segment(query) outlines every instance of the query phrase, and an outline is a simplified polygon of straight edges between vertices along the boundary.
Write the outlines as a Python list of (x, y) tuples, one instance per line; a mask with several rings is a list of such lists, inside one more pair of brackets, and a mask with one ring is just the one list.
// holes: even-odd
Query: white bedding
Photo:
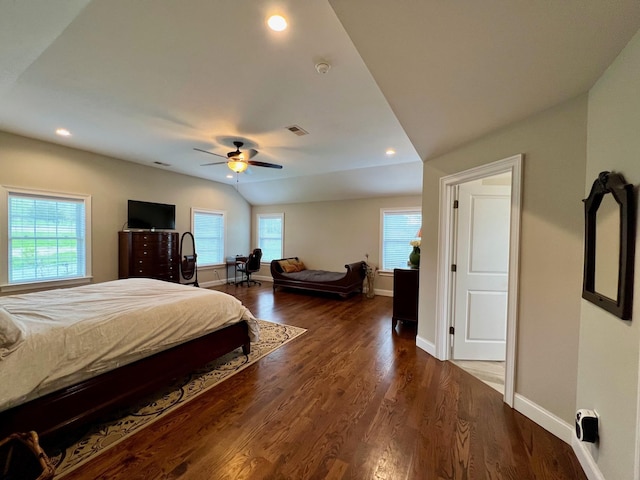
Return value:
[[(5, 332), (0, 331), (0, 411), (23, 402), (104, 372), (242, 320), (248, 321), (250, 341), (258, 341), (259, 329), (256, 319), (240, 301), (225, 293), (150, 279), (126, 279), (72, 288), (0, 297), (0, 328)], [(18, 335), (10, 328), (12, 323), (22, 332)]]

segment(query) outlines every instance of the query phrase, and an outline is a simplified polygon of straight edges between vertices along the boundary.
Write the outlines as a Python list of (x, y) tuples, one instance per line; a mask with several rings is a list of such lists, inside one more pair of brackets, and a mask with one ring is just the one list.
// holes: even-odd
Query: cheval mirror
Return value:
[(604, 171), (600, 173), (594, 182), (589, 195), (584, 201), (585, 207), (585, 232), (584, 273), (582, 297), (624, 320), (630, 320), (632, 315), (633, 295), (635, 235), (635, 206), (633, 185), (627, 184), (621, 174)]

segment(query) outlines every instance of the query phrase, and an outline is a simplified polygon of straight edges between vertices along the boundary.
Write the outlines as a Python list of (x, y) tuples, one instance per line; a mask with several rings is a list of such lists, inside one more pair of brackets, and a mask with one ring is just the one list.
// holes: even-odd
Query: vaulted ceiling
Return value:
[[(0, 0), (0, 130), (11, 132), (232, 185), (252, 204), (286, 203), (421, 193), (422, 160), (587, 91), (640, 26), (640, 3), (635, 0), (567, 0), (551, 2), (399, 0), (392, 2), (364, 0), (270, 1), (150, 0), (31, 0), (27, 2)], [(283, 165), (281, 170), (255, 166), (235, 177), (225, 165), (201, 166), (224, 159), (193, 150), (199, 148), (225, 156), (238, 140), (259, 152), (253, 160)], [(277, 12), (287, 17), (290, 26), (282, 33), (266, 28), (266, 17)], [(314, 66), (321, 61), (330, 65), (328, 73), (319, 73)], [(73, 134), (63, 139), (54, 133), (61, 126)], [(294, 125), (309, 133), (300, 137), (287, 129)]]

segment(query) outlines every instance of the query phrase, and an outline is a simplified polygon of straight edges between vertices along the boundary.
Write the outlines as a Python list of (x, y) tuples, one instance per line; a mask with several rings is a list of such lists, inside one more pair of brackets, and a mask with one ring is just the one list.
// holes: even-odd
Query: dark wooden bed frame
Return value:
[(313, 291), (335, 293), (344, 298), (350, 294), (356, 292), (362, 292), (363, 288), (363, 282), (366, 275), (366, 266), (365, 262), (357, 262), (345, 265), (346, 271), (344, 275), (341, 279), (335, 281), (317, 282), (298, 280), (287, 277), (280, 264), (280, 260), (285, 260), (292, 259), (299, 260), (297, 256), (286, 259), (272, 260), (270, 269), (273, 280), (273, 288), (275, 292), (277, 287), (285, 287)]
[(173, 380), (189, 373), (215, 359), (241, 346), (245, 355), (250, 354), (250, 344), (247, 321), (237, 323), (105, 373), (38, 398), (4, 411), (0, 412), (0, 439), (14, 432), (36, 431), (39, 437), (49, 437), (71, 428), (97, 419), (106, 413), (120, 407), (131, 405), (145, 396), (167, 385)]

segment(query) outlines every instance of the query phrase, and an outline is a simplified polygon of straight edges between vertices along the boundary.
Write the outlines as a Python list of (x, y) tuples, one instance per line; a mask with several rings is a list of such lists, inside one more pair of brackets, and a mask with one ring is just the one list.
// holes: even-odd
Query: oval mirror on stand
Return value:
[[(181, 238), (180, 247), (180, 268), (182, 277), (186, 280), (195, 279), (191, 282), (184, 283), (186, 285), (193, 285), (199, 288), (197, 274), (197, 255), (195, 249), (195, 240), (191, 232), (184, 232)], [(187, 238), (185, 246), (185, 237)]]

